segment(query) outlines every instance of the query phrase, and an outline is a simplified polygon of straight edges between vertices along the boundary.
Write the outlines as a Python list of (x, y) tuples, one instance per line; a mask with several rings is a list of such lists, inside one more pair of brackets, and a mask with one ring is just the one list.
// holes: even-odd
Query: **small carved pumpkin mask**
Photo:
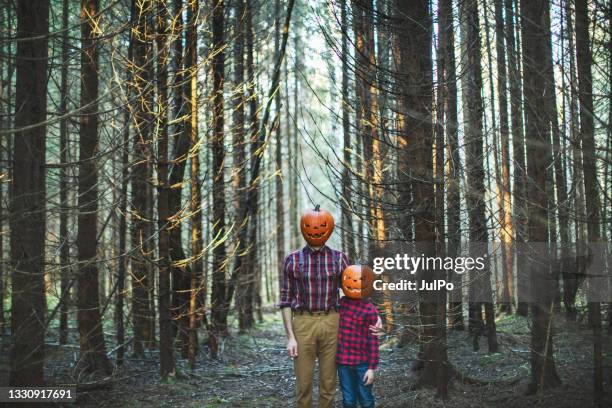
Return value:
[(317, 205), (314, 210), (309, 210), (302, 215), (300, 223), (301, 233), (308, 244), (314, 247), (322, 247), (332, 234), (334, 227), (334, 220), (332, 215), (326, 210), (321, 210), (319, 205)]
[(371, 268), (363, 265), (350, 265), (343, 271), (341, 281), (341, 287), (346, 297), (353, 299), (363, 299), (370, 295), (373, 289), (373, 284), (375, 276)]

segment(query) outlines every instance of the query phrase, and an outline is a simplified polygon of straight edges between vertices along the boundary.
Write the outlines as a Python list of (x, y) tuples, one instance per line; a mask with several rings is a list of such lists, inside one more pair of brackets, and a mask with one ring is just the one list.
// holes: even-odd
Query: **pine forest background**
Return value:
[[(406, 245), (420, 245), (428, 255), (458, 256), (470, 243), (489, 243), (490, 258), (478, 288), (473, 276), (435, 272), (427, 279), (452, 279), (459, 291), (422, 291), (408, 301), (386, 290), (374, 294), (386, 331), (376, 391), (381, 406), (533, 406), (608, 406), (612, 401), (612, 281), (609, 274), (612, 231), (612, 6), (602, 0), (0, 0), (0, 386), (74, 385), (82, 405), (288, 406), (292, 401), (292, 366), (284, 348), (284, 335), (275, 304), (284, 256), (303, 245), (298, 225), (301, 212), (317, 203), (334, 214), (337, 229), (328, 244), (347, 253), (352, 263), (365, 262)], [(547, 249), (544, 263), (525, 256), (518, 248), (535, 244)], [(595, 256), (600, 256), (604, 273), (599, 280), (584, 279)], [(605, 298), (590, 295), (595, 287)]]

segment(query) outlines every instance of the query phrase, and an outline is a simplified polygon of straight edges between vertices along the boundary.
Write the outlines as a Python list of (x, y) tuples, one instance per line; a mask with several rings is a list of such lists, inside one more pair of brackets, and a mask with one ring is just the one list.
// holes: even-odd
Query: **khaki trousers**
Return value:
[(336, 389), (336, 353), (339, 319), (339, 314), (334, 311), (325, 314), (295, 314), (293, 318), (293, 329), (297, 342), (298, 356), (294, 360), (294, 368), (297, 379), (297, 408), (312, 408), (312, 403), (313, 373), (316, 359), (319, 359), (319, 408), (332, 408)]

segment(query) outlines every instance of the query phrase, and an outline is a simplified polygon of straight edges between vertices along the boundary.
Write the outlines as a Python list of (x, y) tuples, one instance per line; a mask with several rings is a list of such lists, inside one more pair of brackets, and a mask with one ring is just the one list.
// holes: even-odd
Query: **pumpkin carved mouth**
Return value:
[(323, 232), (319, 233), (308, 234), (308, 235), (313, 238), (320, 238), (324, 236), (326, 234)]

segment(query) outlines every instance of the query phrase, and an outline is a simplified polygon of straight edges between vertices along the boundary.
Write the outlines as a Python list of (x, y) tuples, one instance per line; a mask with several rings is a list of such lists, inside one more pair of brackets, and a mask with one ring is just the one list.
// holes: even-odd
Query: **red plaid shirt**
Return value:
[(379, 349), (378, 338), (369, 331), (369, 326), (377, 324), (378, 316), (376, 307), (368, 300), (356, 300), (343, 297), (340, 300), (340, 319), (338, 337), (336, 360), (337, 364), (355, 365), (367, 363), (369, 369), (376, 369), (379, 362)]
[[(338, 284), (342, 272), (349, 264), (347, 256), (343, 253), (324, 246), (316, 251), (306, 245), (303, 249), (295, 251), (288, 255), (285, 260), (278, 308), (290, 307), (294, 310), (304, 310), (313, 312), (326, 311), (338, 307)], [(302, 253), (302, 267), (300, 272), (300, 253)]]

